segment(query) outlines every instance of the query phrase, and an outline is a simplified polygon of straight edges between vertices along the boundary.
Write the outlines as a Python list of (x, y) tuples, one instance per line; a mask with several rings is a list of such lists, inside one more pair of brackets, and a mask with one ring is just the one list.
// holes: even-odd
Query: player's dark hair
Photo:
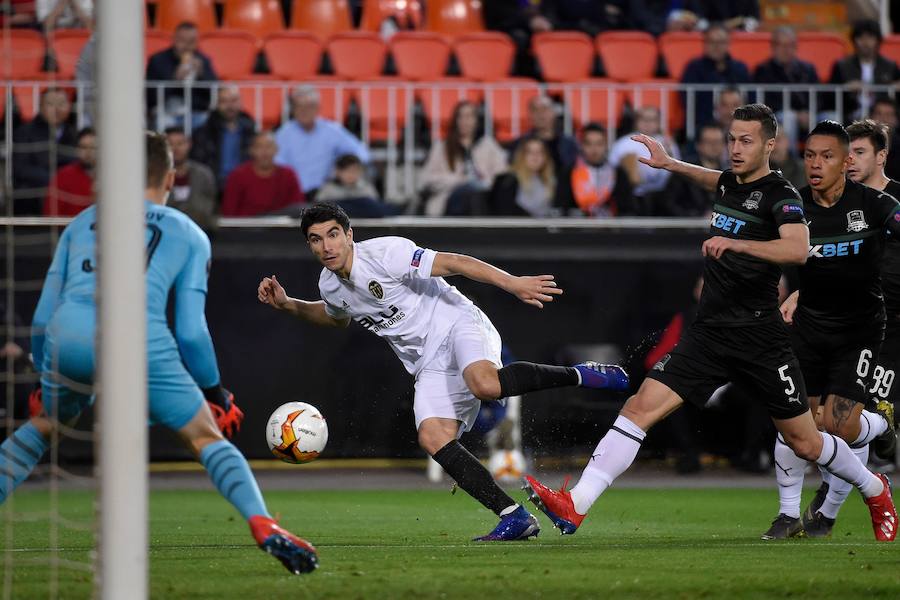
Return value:
[(584, 139), (588, 133), (598, 133), (606, 135), (606, 130), (603, 125), (598, 122), (592, 122), (587, 123), (582, 129), (581, 134), (582, 139)]
[(157, 188), (162, 185), (168, 172), (173, 168), (174, 163), (170, 147), (165, 134), (154, 131), (145, 131), (146, 159), (146, 187), (151, 188)]
[(870, 140), (876, 154), (883, 150), (888, 149), (889, 143), (888, 129), (887, 125), (878, 123), (871, 119), (864, 119), (866, 120), (856, 121), (846, 128), (847, 133), (851, 142), (856, 140), (865, 138)]
[(768, 106), (760, 103), (754, 103), (741, 106), (736, 109), (733, 114), (733, 119), (741, 121), (755, 121), (760, 123), (763, 140), (773, 139), (777, 134), (778, 127), (777, 121), (773, 112)]
[(855, 22), (852, 27), (851, 36), (851, 41), (863, 35), (871, 35), (877, 38), (880, 45), (883, 39), (880, 25), (877, 21), (870, 19), (863, 19)]
[(186, 132), (184, 128), (180, 126), (171, 126), (164, 129), (164, 133), (167, 135), (176, 134), (185, 135), (186, 137)]
[(362, 162), (356, 155), (352, 154), (344, 154), (337, 158), (335, 162), (335, 170), (341, 170), (355, 166), (362, 166)]
[(832, 120), (826, 120), (818, 123), (808, 135), (807, 140), (815, 135), (830, 136), (838, 140), (845, 149), (849, 148), (850, 138), (847, 131), (839, 122)]
[(337, 222), (346, 233), (350, 227), (350, 223), (349, 216), (340, 206), (333, 202), (329, 201), (316, 201), (302, 212), (300, 227), (302, 233), (305, 239), (311, 225), (326, 222), (333, 220)]
[(175, 29), (176, 32), (184, 30), (194, 30), (198, 29), (197, 25), (193, 22), (189, 21), (183, 21), (178, 24)]

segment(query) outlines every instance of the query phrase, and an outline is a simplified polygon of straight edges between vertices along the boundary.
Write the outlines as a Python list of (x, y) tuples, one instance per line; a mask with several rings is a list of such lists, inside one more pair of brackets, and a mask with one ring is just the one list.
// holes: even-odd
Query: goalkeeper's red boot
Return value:
[(523, 489), (527, 492), (529, 500), (550, 519), (563, 535), (574, 534), (582, 522), (585, 516), (576, 512), (570, 492), (565, 489), (565, 482), (560, 490), (553, 490), (542, 484), (531, 476), (525, 476)]
[(298, 575), (314, 571), (319, 564), (315, 547), (308, 542), (292, 534), (277, 524), (273, 519), (260, 515), (249, 518), (249, 524), (253, 536), (260, 548), (278, 559), (290, 572)]
[(873, 473), (883, 482), (884, 488), (881, 494), (864, 499), (869, 508), (875, 537), (877, 541), (891, 542), (895, 539), (897, 532), (898, 518), (892, 498), (890, 480), (884, 475), (880, 473)]

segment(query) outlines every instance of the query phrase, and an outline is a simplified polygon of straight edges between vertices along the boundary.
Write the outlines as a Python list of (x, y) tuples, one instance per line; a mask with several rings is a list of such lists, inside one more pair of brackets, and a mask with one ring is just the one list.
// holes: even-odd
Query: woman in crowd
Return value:
[(454, 109), (447, 138), (443, 141), (434, 141), (421, 175), (420, 188), (424, 201), (424, 213), (430, 216), (449, 215), (466, 215), (478, 212), (477, 207), (497, 175), (503, 172), (507, 166), (506, 153), (491, 136), (478, 136), (478, 118), (476, 105), (468, 101), (461, 101)]
[(523, 140), (516, 149), (509, 172), (497, 177), (490, 194), (489, 203), (490, 213), (495, 215), (544, 217), (559, 216), (560, 210), (554, 203), (554, 192), (556, 185), (554, 166), (545, 143), (537, 138), (530, 137)]

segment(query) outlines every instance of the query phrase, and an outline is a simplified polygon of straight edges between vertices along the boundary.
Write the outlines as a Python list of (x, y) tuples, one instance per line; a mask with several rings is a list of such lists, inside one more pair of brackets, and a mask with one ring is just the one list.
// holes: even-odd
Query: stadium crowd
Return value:
[[(424, 113), (414, 112), (419, 151), (415, 186), (401, 198), (389, 197), (383, 178), (385, 136), (376, 135), (375, 117), (361, 110), (359, 96), (352, 96), (347, 114), (336, 114), (332, 94), (317, 84), (343, 76), (338, 53), (331, 46), (306, 79), (289, 80), (287, 119), (268, 122), (259, 116), (253, 94), (246, 94), (239, 82), (279, 77), (277, 61), (269, 46), (252, 51), (252, 72), (237, 78), (218, 54), (201, 48), (209, 22), (177, 21), (165, 45), (147, 53), (147, 82), (171, 82), (166, 88), (147, 86), (146, 122), (164, 126), (175, 153), (178, 177), (172, 203), (211, 231), (219, 216), (295, 215), (307, 203), (323, 197), (339, 200), (354, 216), (383, 216), (391, 214), (614, 217), (621, 215), (658, 216), (702, 216), (709, 211), (709, 194), (682, 178), (641, 165), (642, 147), (629, 138), (637, 132), (657, 138), (674, 155), (717, 170), (726, 167), (725, 137), (733, 108), (761, 98), (776, 111), (783, 128), (772, 164), (799, 187), (805, 184), (799, 153), (812, 114), (847, 121), (866, 115), (888, 126), (897, 141), (898, 108), (890, 93), (873, 93), (868, 86), (900, 87), (900, 67), (882, 52), (883, 34), (878, 22), (865, 18), (854, 23), (848, 37), (852, 52), (824, 67), (804, 61), (798, 54), (798, 33), (788, 26), (772, 27), (767, 54), (749, 66), (730, 52), (736, 36), (766, 28), (758, 2), (661, 1), (499, 0), (483, 3), (483, 24), (505, 34), (516, 49), (510, 76), (542, 82), (522, 105), (521, 127), (485, 122), (489, 111), (479, 98), (446, 100), (445, 116), (430, 115), (425, 97), (418, 97)], [(91, 93), (80, 99), (86, 107), (76, 119), (72, 91), (63, 78), (64, 58), (51, 41), (71, 27), (90, 29), (93, 9), (91, 0), (10, 1), (2, 17), (5, 29), (40, 29), (48, 41), (42, 74), (58, 82), (45, 84), (32, 118), (19, 95), (13, 94), (12, 195), (13, 215), (73, 215), (93, 201), (94, 135), (89, 126), (77, 132), (74, 124), (91, 125)], [(679, 91), (673, 104), (629, 99), (615, 106), (612, 124), (601, 112), (584, 119), (573, 113), (580, 101), (569, 98), (536, 48), (544, 33), (559, 31), (591, 36), (616, 30), (643, 31), (659, 37), (693, 31), (696, 54), (677, 64), (665, 53), (651, 65), (655, 80), (703, 86), (691, 95)], [(403, 3), (406, 8), (371, 21), (366, 2), (334, 0), (360, 28), (374, 29), (376, 40), (423, 27), (430, 6), (453, 0)], [(754, 93), (753, 85), (812, 85), (820, 83), (841, 84), (843, 94), (799, 91)], [(277, 19), (296, 28), (313, 2), (282, 2)], [(587, 73), (597, 81), (612, 81), (614, 63), (605, 61), (600, 40)], [(91, 84), (94, 39), (82, 45), (75, 76)], [(403, 61), (393, 46), (372, 79), (405, 73)], [(149, 23), (163, 27), (167, 2), (148, 4)], [(465, 61), (458, 51), (441, 75), (468, 75)], [(887, 167), (887, 175), (900, 178), (900, 149), (893, 143)], [(228, 6), (209, 17), (233, 29)]]

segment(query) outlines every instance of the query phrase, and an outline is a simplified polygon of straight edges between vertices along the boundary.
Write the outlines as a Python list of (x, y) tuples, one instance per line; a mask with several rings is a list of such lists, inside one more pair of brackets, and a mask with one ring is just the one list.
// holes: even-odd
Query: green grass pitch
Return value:
[[(321, 563), (316, 573), (299, 577), (289, 575), (280, 564), (254, 547), (245, 523), (212, 491), (157, 491), (151, 496), (151, 597), (155, 599), (240, 599), (473, 598), (484, 600), (507, 598), (730, 598), (900, 598), (900, 544), (874, 543), (867, 510), (855, 492), (844, 508), (831, 540), (759, 541), (777, 509), (775, 490), (612, 489), (600, 500), (576, 536), (560, 537), (541, 514), (542, 535), (525, 543), (483, 544), (470, 542), (468, 538), (488, 532), (495, 518), (465, 495), (431, 491), (274, 492), (266, 494), (271, 509), (283, 515), (282, 524), (318, 545)], [(48, 598), (49, 523), (45, 513), (50, 501), (46, 492), (23, 491), (15, 495), (13, 541), (3, 547), (13, 560), (11, 597), (20, 600)], [(92, 533), (59, 527), (59, 558), (87, 562), (92, 548)], [(90, 598), (92, 587), (90, 572), (59, 568), (59, 598)], [(61, 518), (89, 523), (93, 508), (91, 494), (65, 491), (60, 496)]]

